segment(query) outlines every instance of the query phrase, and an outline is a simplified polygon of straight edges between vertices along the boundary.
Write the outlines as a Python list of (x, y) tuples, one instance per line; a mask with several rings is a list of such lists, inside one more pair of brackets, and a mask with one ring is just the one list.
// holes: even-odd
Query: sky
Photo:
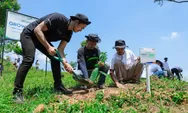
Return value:
[[(184, 71), (183, 75), (188, 77), (188, 65), (187, 61), (188, 55), (187, 48), (188, 50), (188, 30), (187, 23), (188, 17), (187, 13), (188, 9), (188, 4), (178, 4), (174, 3), (166, 2), (161, 6), (151, 0), (99, 0), (91, 0), (93, 1), (83, 0), (76, 1), (64, 0), (18, 0), (18, 2), (21, 6), (19, 12), (25, 14), (39, 18), (53, 12), (58, 12), (63, 14), (69, 18), (69, 17), (78, 13), (82, 13), (88, 16), (92, 23), (88, 26), (81, 32), (77, 33), (74, 33), (70, 42), (67, 46), (65, 51), (68, 55), (67, 56), (67, 61), (76, 61), (77, 51), (80, 47), (80, 42), (85, 40), (85, 35), (88, 35), (90, 33), (97, 33), (102, 41), (99, 45), (100, 50), (107, 52), (108, 56), (108, 62), (110, 63), (112, 57), (115, 52), (112, 48), (116, 40), (121, 39), (125, 40), (130, 49), (138, 56), (139, 54), (139, 48), (155, 48), (156, 52), (156, 58), (163, 61), (164, 57), (168, 57), (170, 67), (178, 66), (182, 67)], [(39, 59), (40, 63), (40, 68), (45, 68), (45, 56), (44, 56), (38, 52), (36, 54), (36, 59)], [(54, 43), (57, 48), (58, 42)]]

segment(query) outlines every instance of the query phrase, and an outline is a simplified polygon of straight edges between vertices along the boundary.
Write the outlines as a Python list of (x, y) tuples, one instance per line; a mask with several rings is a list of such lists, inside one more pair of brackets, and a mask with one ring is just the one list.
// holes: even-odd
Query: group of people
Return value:
[[(14, 62), (13, 63), (14, 68), (16, 71), (19, 67), (21, 63), (20, 58), (15, 58)], [(36, 70), (40, 69), (39, 68), (39, 60), (36, 60), (35, 65)]]
[(154, 62), (150, 64), (149, 63), (149, 67), (148, 71), (149, 75), (156, 75), (160, 78), (163, 77), (167, 77), (173, 79), (174, 79), (175, 75), (178, 79), (179, 80), (181, 80), (182, 76), (183, 77), (181, 73), (183, 72), (183, 69), (182, 68), (177, 66), (170, 69), (168, 62), (168, 58), (166, 56), (164, 59), (164, 62), (159, 61), (161, 60), (156, 60), (156, 62)]
[[(51, 61), (51, 66), (53, 75), (54, 83), (54, 91), (63, 93), (64, 94), (72, 94), (72, 92), (66, 88), (62, 82), (61, 77), (61, 70), (60, 63), (62, 63), (65, 70), (70, 73), (73, 73), (73, 68), (67, 61), (65, 57), (64, 51), (67, 44), (71, 39), (73, 32), (76, 33), (81, 31), (87, 27), (91, 22), (86, 15), (78, 13), (74, 16), (70, 16), (70, 20), (62, 14), (58, 13), (51, 13), (31, 23), (23, 29), (22, 34), (21, 32), (20, 39), (21, 43), (23, 52), (23, 60), (18, 69), (14, 83), (14, 88), (13, 92), (14, 100), (17, 102), (23, 102), (24, 99), (22, 94), (23, 92), (23, 86), (26, 76), (34, 61), (36, 48), (37, 49), (48, 57)], [(129, 82), (130, 83), (136, 83), (136, 84), (140, 82), (140, 78), (143, 71), (143, 65), (140, 61), (140, 58), (135, 55), (131, 50), (126, 49), (127, 46), (124, 40), (116, 40), (115, 43), (114, 48), (116, 51), (111, 61), (111, 66), (108, 65), (103, 62), (99, 61), (100, 51), (97, 44), (101, 42), (101, 38), (96, 34), (90, 34), (86, 35), (86, 45), (78, 50), (77, 57), (78, 69), (82, 71), (84, 79), (89, 79), (93, 69), (95, 68), (95, 64), (99, 64), (99, 70), (106, 73), (110, 70), (110, 75), (115, 85), (119, 88), (123, 88), (125, 83)], [(53, 56), (57, 56), (56, 49), (52, 44), (53, 41), (61, 41), (57, 49), (62, 57), (62, 62), (60, 62), (53, 58)], [(101, 73), (97, 85), (99, 89), (104, 88), (105, 80), (106, 76)], [(93, 57), (98, 57), (98, 59), (88, 60)]]

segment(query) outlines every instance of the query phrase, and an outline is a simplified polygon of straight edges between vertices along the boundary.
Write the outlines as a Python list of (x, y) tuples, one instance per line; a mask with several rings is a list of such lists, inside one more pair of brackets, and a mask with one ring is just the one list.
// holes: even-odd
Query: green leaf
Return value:
[(98, 76), (99, 72), (99, 68), (95, 68), (92, 72), (90, 78), (91, 81), (95, 82)]
[(92, 57), (90, 58), (86, 61), (97, 60), (100, 58), (96, 57)]

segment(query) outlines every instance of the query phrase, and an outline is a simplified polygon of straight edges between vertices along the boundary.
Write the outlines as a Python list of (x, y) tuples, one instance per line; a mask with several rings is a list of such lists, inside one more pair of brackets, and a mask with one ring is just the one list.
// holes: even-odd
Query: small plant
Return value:
[(171, 97), (173, 102), (177, 104), (181, 104), (184, 100), (185, 99), (186, 99), (185, 95), (188, 93), (184, 92), (176, 92), (176, 93), (171, 96), (173, 97)]
[(110, 103), (111, 103), (113, 108), (122, 108), (123, 104), (125, 103), (126, 99), (119, 96), (114, 96), (112, 95), (110, 99)]
[(124, 113), (137, 113), (137, 111), (133, 108), (131, 108), (129, 109)]
[(98, 91), (100, 92), (97, 92), (95, 99), (99, 101), (100, 102), (103, 100), (104, 96), (104, 92), (102, 91)]
[(144, 112), (146, 112), (148, 108), (148, 105), (144, 104), (142, 104), (138, 107), (139, 111)]

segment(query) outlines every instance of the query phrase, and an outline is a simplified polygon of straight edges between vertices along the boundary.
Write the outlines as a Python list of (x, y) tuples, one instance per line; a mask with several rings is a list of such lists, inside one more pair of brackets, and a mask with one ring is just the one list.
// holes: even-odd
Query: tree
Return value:
[(6, 12), (7, 9), (14, 11), (18, 11), (20, 9), (20, 5), (18, 4), (17, 0), (4, 0), (0, 2), (0, 18), (1, 16), (0, 21), (0, 27), (4, 27), (5, 26)]
[(11, 52), (12, 52), (13, 48), (14, 48), (16, 43), (18, 42), (16, 41), (11, 41), (7, 40), (5, 41), (4, 52), (8, 53)]
[[(20, 5), (18, 4), (17, 0), (1, 0), (0, 3), (0, 45), (2, 43), (5, 29), (5, 25), (6, 13), (7, 8), (8, 9), (14, 11), (18, 11), (20, 9)], [(12, 44), (15, 42), (13, 41), (12, 43), (9, 44), (9, 43), (5, 43), (10, 45), (7, 45), (8, 46), (4, 49), (8, 48), (9, 49), (5, 51), (10, 51), (11, 47), (11, 44)], [(0, 48), (0, 52), (2, 53), (2, 45)]]
[(84, 47), (86, 44), (86, 40), (85, 40), (81, 42), (81, 47)]
[(188, 0), (154, 0), (154, 2), (158, 2), (158, 4), (162, 5), (164, 1), (172, 2), (177, 3), (184, 3), (188, 2)]
[(19, 43), (15, 44), (14, 48), (13, 49), (14, 53), (18, 54), (16, 55), (21, 55), (22, 57), (23, 53), (22, 48), (17, 44)]

